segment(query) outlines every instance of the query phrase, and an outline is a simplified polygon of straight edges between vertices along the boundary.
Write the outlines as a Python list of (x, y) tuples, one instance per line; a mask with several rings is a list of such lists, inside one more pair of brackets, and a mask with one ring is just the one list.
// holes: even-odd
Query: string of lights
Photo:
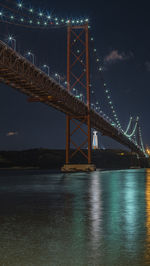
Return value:
[(130, 117), (129, 122), (126, 129), (124, 133), (127, 134), (128, 130), (129, 131), (132, 121), (132, 119), (134, 118)]
[(136, 122), (133, 130), (131, 134), (128, 134), (124, 132), (125, 135), (129, 138), (133, 137), (136, 131), (139, 119), (139, 117), (137, 117), (136, 120)]
[(27, 7), (22, 1), (20, 1), (16, 3), (14, 1), (10, 1), (14, 4), (14, 7), (7, 6), (6, 4), (0, 3), (0, 5), (2, 8), (0, 11), (0, 21), (3, 22), (11, 24), (34, 28), (42, 28), (59, 27), (63, 27), (69, 25), (67, 24), (77, 25), (81, 25), (89, 22), (89, 18), (80, 18), (76, 19), (72, 18), (66, 18), (58, 17), (47, 11), (41, 11), (40, 9), (34, 8), (30, 6)]
[[(100, 78), (102, 82), (108, 103), (110, 107), (114, 118), (116, 122), (117, 128), (119, 128), (124, 134), (125, 135), (132, 141), (133, 141), (136, 146), (138, 146), (137, 141), (136, 143), (136, 138), (135, 133), (137, 128), (138, 120), (139, 118), (137, 117), (135, 125), (133, 131), (132, 130), (131, 134), (127, 134), (131, 126), (132, 120), (134, 118), (130, 117), (129, 122), (125, 131), (123, 131), (123, 130), (120, 123), (114, 107), (111, 97), (110, 89), (107, 88), (107, 85), (102, 74), (103, 70), (103, 67), (101, 63), (99, 62), (101, 62), (97, 52), (97, 50), (94, 45), (94, 47), (93, 50), (96, 62), (97, 68), (96, 68), (100, 75)], [(95, 38), (91, 37), (91, 42), (94, 43), (94, 39)], [(135, 139), (130, 139), (133, 137)], [(143, 148), (142, 146), (142, 149), (144, 152)]]
[(90, 40), (92, 44), (92, 51), (94, 54), (94, 56), (96, 64), (96, 70), (98, 71), (100, 79), (102, 83), (106, 98), (108, 102), (108, 104), (111, 110), (111, 112), (115, 121), (116, 127), (120, 129), (121, 130), (122, 130), (121, 125), (116, 112), (114, 106), (111, 95), (111, 93), (110, 89), (107, 88), (107, 85), (105, 81), (102, 73), (103, 71), (103, 67), (100, 59), (98, 55), (97, 50), (95, 47), (94, 42), (94, 38), (92, 37), (91, 36)]

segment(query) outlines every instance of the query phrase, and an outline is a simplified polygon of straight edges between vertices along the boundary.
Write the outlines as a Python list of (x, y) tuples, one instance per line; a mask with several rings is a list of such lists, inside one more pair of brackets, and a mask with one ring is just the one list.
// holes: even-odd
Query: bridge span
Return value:
[[(45, 73), (7, 45), (4, 42), (0, 41), (0, 81), (27, 95), (29, 101), (34, 101), (41, 102), (62, 112), (67, 115), (72, 116), (78, 121), (82, 121), (82, 117), (88, 114), (88, 109), (86, 104), (77, 98), (70, 92)], [(131, 140), (119, 129), (115, 127), (103, 117), (98, 113), (92, 109), (90, 109), (91, 127), (102, 133), (102, 135), (107, 136), (122, 144), (141, 156), (145, 156), (141, 148), (137, 145)]]

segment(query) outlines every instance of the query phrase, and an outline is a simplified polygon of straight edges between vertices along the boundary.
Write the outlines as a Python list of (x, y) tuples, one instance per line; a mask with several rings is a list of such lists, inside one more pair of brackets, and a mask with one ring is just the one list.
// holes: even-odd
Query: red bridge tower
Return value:
[[(90, 107), (90, 80), (89, 57), (89, 27), (87, 22), (86, 24), (77, 26), (70, 24), (68, 25), (67, 34), (67, 87), (68, 91), (74, 91), (76, 97), (84, 99), (85, 104), (87, 104), (88, 109), (88, 113), (84, 114), (74, 115), (66, 115), (66, 164), (62, 167), (62, 171), (95, 171), (95, 166), (91, 164), (91, 130)], [(79, 152), (82, 154), (86, 160), (86, 162), (81, 164), (78, 160), (76, 164), (72, 162), (72, 158)], [(76, 132), (83, 134), (85, 138), (81, 144), (77, 144), (74, 140)], [(80, 94), (77, 92), (80, 91)]]

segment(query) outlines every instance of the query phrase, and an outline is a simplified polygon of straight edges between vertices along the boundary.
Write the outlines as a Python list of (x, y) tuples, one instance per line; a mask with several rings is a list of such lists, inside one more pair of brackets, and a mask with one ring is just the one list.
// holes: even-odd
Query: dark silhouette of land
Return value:
[[(28, 168), (49, 169), (60, 169), (64, 165), (65, 161), (65, 150), (53, 150), (45, 149), (39, 148), (41, 149), (35, 149), (20, 151), (0, 151), (0, 168)], [(136, 154), (132, 153), (122, 150), (92, 150), (92, 163), (96, 165), (97, 168), (104, 169), (126, 169), (132, 167), (140, 167), (144, 168), (149, 167), (149, 159), (138, 158)], [(79, 152), (72, 162), (77, 163), (87, 163)]]

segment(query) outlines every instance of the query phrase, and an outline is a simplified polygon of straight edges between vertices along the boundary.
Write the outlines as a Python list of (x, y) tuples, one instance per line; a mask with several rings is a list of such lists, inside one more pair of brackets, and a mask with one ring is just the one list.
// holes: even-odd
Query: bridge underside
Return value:
[[(81, 117), (88, 115), (88, 109), (86, 104), (78, 99), (59, 84), (53, 79), (48, 76), (34, 65), (5, 44), (0, 41), (0, 81), (12, 87), (22, 93), (27, 94), (29, 101), (36, 101), (41, 102), (50, 106), (70, 116), (75, 117), (77, 120), (82, 121)], [(144, 156), (143, 152), (121, 132), (114, 127), (107, 121), (91, 108), (90, 112), (91, 122), (91, 127), (99, 131), (104, 135), (110, 137), (120, 143), (124, 145), (141, 156)]]

